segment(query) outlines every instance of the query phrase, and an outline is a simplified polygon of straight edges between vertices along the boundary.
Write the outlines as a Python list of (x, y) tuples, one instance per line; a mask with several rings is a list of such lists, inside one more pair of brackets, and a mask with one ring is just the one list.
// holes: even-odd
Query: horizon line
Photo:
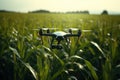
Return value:
[[(32, 10), (22, 11), (14, 10), (4, 9), (0, 9), (1, 12), (3, 10), (4, 11), (17, 12), (24, 13), (28, 13), (33, 11), (42, 10), (50, 11), (51, 13), (55, 13), (53, 12), (58, 13), (65, 13), (70, 12), (83, 11), (88, 11), (90, 15), (91, 14), (100, 14), (105, 10), (100, 10), (102, 11), (98, 10), (99, 11), (94, 10), (75, 10), (61, 11), (60, 10), (58, 11), (51, 10), (45, 9), (38, 9), (34, 10), (36, 9)], [(117, 14), (115, 15), (120, 14), (120, 11), (112, 11), (104, 9), (109, 13), (107, 14)]]

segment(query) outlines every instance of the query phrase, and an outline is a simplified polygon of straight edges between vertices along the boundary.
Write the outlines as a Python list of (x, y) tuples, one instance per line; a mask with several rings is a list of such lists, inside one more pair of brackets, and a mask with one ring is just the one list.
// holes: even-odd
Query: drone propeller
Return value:
[(59, 28), (35, 28), (37, 29), (33, 29), (31, 30), (38, 31), (41, 29), (44, 31), (51, 30), (57, 30)]
[(43, 30), (57, 30), (59, 28), (40, 28)]
[(82, 30), (82, 32), (91, 32), (93, 30)]
[(67, 29), (63, 29), (66, 31), (71, 31), (69, 30), (73, 31), (76, 31), (80, 29), (74, 28), (69, 28)]
[(80, 30), (77, 28), (69, 28), (70, 30), (75, 31)]
[(49, 29), (50, 28), (41, 28), (39, 29), (45, 30), (45, 31)]
[(33, 29), (31, 30), (37, 31), (41, 30), (39, 29)]
[[(76, 31), (80, 30), (77, 28), (69, 28), (69, 30)], [(93, 30), (89, 30), (85, 29), (87, 30), (82, 30), (82, 32), (91, 32)]]

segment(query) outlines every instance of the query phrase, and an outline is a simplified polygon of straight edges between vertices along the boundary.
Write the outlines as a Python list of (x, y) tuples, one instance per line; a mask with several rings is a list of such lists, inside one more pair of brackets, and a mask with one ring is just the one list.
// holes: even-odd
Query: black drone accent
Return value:
[[(50, 29), (48, 28), (47, 27), (46, 32), (42, 31), (45, 29), (41, 28), (39, 31), (39, 35), (41, 38), (43, 44), (42, 36), (48, 36), (52, 37), (52, 39), (50, 45), (51, 48), (53, 49), (57, 48), (55, 49), (62, 49), (62, 45), (59, 43), (63, 40), (64, 40), (68, 43), (66, 44), (70, 44), (70, 40), (69, 37), (78, 37), (78, 40), (81, 35), (81, 30), (76, 30), (79, 31), (75, 34), (72, 33), (72, 29), (67, 30), (70, 32), (58, 31), (56, 31), (52, 33), (50, 33)], [(54, 45), (53, 43), (55, 39), (57, 42), (58, 43)]]

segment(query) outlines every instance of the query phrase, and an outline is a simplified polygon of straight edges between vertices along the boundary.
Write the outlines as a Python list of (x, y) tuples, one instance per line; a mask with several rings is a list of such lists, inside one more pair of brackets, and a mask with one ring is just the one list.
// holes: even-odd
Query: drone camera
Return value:
[(59, 41), (64, 40), (64, 37), (62, 36), (57, 36), (56, 39), (57, 40)]

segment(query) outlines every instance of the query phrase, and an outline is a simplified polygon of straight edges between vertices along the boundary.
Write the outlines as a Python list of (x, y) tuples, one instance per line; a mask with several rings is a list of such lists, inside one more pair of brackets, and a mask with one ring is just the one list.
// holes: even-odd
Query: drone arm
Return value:
[(55, 36), (55, 35), (50, 33), (49, 29), (48, 28), (47, 33), (43, 33), (42, 29), (40, 29), (39, 32), (39, 36)]
[(69, 34), (67, 34), (64, 36), (69, 37), (80, 37), (82, 33), (81, 30), (80, 31), (79, 29), (77, 34), (72, 34), (72, 31), (68, 31), (71, 33)]
[(78, 34), (66, 34), (65, 37), (80, 37), (81, 36), (81, 32), (78, 32)]
[(41, 34), (38, 35), (42, 36), (51, 36), (52, 37), (56, 35), (49, 33), (43, 34), (45, 33)]
[(43, 41), (42, 36), (49, 36), (54, 37), (55, 35), (50, 33), (48, 29), (47, 32), (48, 33), (43, 33), (42, 29), (40, 29), (38, 33), (38, 34), (40, 37), (43, 45)]
[(76, 34), (69, 34), (65, 35), (65, 37), (80, 37), (80, 35)]

